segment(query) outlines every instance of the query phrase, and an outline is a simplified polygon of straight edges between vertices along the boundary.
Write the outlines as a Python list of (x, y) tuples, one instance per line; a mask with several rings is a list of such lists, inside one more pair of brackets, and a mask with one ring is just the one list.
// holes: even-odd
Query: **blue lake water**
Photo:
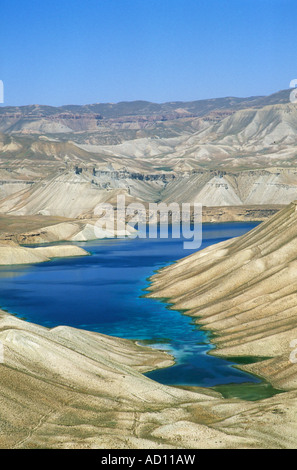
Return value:
[[(147, 344), (167, 350), (174, 355), (176, 362), (175, 366), (147, 373), (151, 378), (165, 384), (210, 387), (223, 384), (260, 383), (258, 378), (234, 368), (232, 362), (206, 354), (214, 347), (209, 344), (209, 335), (194, 324), (191, 318), (176, 311), (168, 309), (166, 304), (158, 300), (145, 298), (143, 289), (149, 286), (148, 278), (155, 270), (192, 253), (183, 249), (183, 239), (138, 239), (102, 240), (76, 244), (90, 252), (92, 256), (76, 258), (55, 259), (49, 262), (35, 265), (1, 267), (0, 272), (0, 307), (29, 321), (48, 327), (53, 327), (61, 324), (94, 331), (114, 336), (143, 341)], [(223, 224), (204, 224), (202, 248), (229, 238), (241, 235), (255, 227), (257, 223), (225, 223)]]

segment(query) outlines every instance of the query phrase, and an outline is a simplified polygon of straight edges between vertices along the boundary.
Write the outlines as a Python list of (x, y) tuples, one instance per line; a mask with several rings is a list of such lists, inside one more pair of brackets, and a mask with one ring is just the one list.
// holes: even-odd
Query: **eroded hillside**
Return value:
[(20, 215), (39, 214), (69, 217), (83, 217), (92, 215), (97, 204), (101, 202), (115, 202), (117, 194), (125, 194), (129, 201), (136, 200), (146, 202), (199, 202), (208, 207), (221, 206), (285, 205), (297, 198), (297, 106), (289, 101), (289, 89), (267, 97), (227, 98), (189, 102), (176, 102), (159, 104), (140, 101), (114, 104), (99, 104), (80, 106), (66, 106), (58, 108), (44, 106), (0, 107), (0, 213)]

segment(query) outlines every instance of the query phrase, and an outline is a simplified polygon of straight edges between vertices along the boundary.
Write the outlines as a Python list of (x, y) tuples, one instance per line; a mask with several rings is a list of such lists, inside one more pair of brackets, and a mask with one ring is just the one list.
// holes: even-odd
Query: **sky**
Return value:
[(296, 35), (297, 1), (293, 0), (29, 0), (0, 0), (0, 79), (4, 84), (4, 102), (1, 106), (36, 104), (58, 105), (143, 100), (156, 102), (183, 101), (229, 96), (246, 96), (265, 95), (288, 88), (291, 80), (297, 78)]

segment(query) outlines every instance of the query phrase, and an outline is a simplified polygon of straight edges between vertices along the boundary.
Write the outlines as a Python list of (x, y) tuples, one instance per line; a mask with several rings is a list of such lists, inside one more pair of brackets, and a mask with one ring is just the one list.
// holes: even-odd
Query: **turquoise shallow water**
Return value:
[[(260, 383), (260, 379), (234, 368), (235, 363), (207, 354), (213, 347), (209, 342), (209, 335), (198, 328), (189, 317), (168, 308), (166, 304), (160, 301), (143, 297), (143, 289), (149, 285), (147, 279), (156, 270), (165, 265), (190, 254), (191, 250), (183, 250), (183, 239), (133, 239), (96, 241), (78, 244), (93, 254), (89, 257), (56, 259), (46, 263), (35, 265), (4, 267), (0, 269), (0, 306), (17, 316), (48, 327), (52, 327), (63, 324), (116, 336), (143, 341), (147, 344), (167, 350), (174, 355), (176, 363), (173, 367), (151, 372), (147, 375), (161, 383), (188, 386), (201, 386), (210, 387), (225, 384)], [(203, 243), (201, 249), (209, 245), (244, 233), (253, 228), (256, 223), (225, 223), (223, 224), (205, 224), (203, 228)]]

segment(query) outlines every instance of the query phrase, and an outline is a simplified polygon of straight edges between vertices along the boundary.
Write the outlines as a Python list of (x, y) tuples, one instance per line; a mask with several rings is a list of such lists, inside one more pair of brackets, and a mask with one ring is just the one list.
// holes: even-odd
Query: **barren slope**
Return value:
[(265, 376), (275, 385), (290, 389), (297, 389), (297, 365), (289, 360), (292, 350), (291, 341), (297, 338), (297, 295), (296, 291), (297, 275), (297, 204), (293, 203), (243, 236), (217, 244), (196, 253), (162, 270), (152, 278), (153, 282), (151, 296), (169, 298), (176, 309), (186, 309), (186, 314), (196, 317), (200, 325), (216, 333), (214, 340), (218, 348), (216, 353), (231, 356), (254, 356), (271, 357), (271, 359), (245, 367)]
[(163, 352), (140, 347), (129, 341), (63, 326), (51, 330), (22, 321), (0, 311), (0, 339), (4, 349), (4, 361), (0, 365), (0, 388), (1, 396), (0, 419), (0, 448), (84, 448), (122, 449), (141, 448), (149, 449), (168, 448), (252, 448), (296, 447), (296, 408), (297, 398), (295, 392), (286, 393), (257, 403), (223, 399), (215, 392), (205, 389), (192, 392), (159, 384), (140, 374), (153, 368), (169, 366), (172, 362), (170, 357)]

